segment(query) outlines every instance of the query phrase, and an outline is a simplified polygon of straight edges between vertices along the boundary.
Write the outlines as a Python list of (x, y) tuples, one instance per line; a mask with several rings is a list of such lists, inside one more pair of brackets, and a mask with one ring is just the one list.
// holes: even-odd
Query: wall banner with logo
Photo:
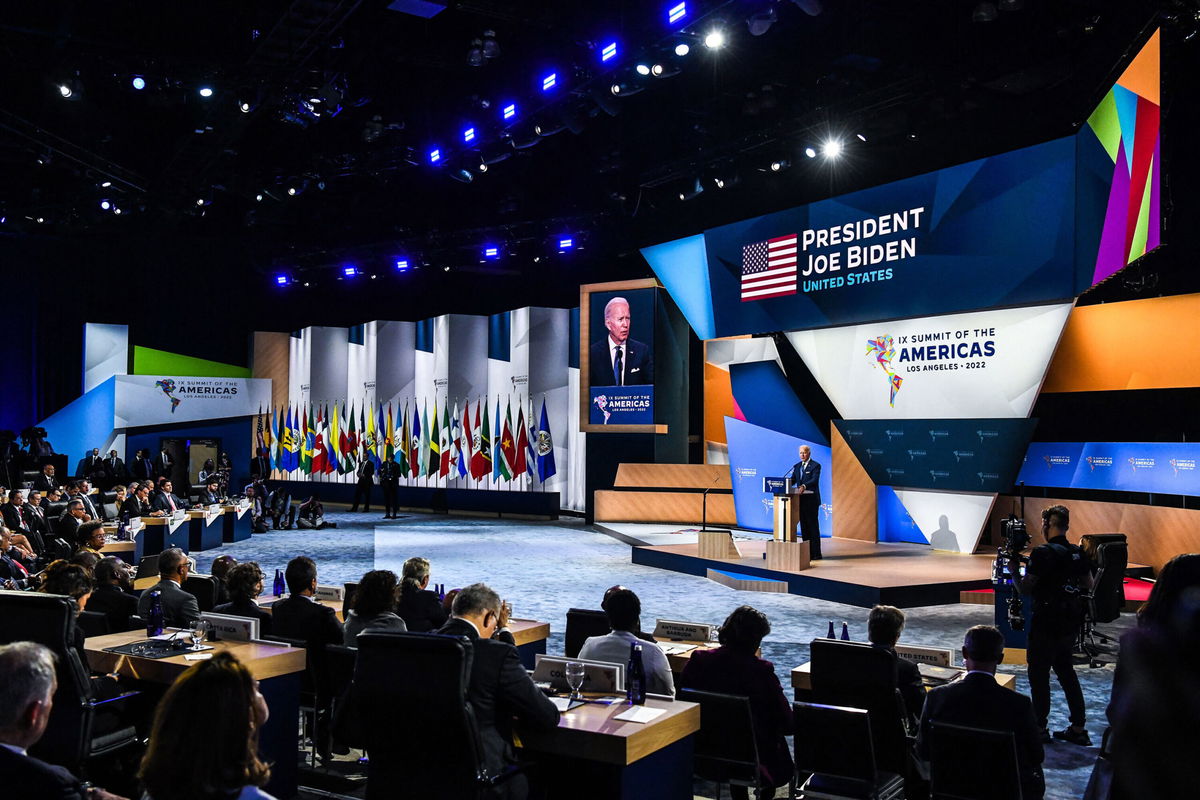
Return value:
[(1079, 442), (1058, 443), (1036, 442), (1029, 445), (1018, 479), (1030, 486), (1136, 492), (1200, 496), (1200, 443)]
[(271, 379), (218, 378), (154, 375), (147, 376), (119, 375), (115, 377), (115, 428), (138, 427), (254, 415), (271, 407)]

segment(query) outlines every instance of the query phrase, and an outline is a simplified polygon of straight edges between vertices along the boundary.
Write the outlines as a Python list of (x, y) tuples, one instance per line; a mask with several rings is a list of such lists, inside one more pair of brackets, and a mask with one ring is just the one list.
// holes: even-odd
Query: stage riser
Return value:
[[(599, 490), (595, 493), (595, 521), (602, 522), (676, 523), (697, 526), (701, 521), (703, 513), (703, 495), (697, 492), (647, 491), (625, 491)], [(732, 494), (718, 494), (714, 492), (709, 494), (707, 506), (707, 521), (709, 525), (736, 525), (736, 517)]]
[[(497, 515), (518, 515), (538, 519), (558, 519), (561, 499), (558, 492), (519, 492), (445, 488), (400, 486), (397, 492), (398, 505), (402, 508), (427, 510), (436, 513), (453, 513)], [(269, 488), (285, 485), (290, 489), (294, 503), (299, 504), (310, 494), (316, 494), (323, 502), (351, 504), (355, 491), (355, 484), (303, 482), (295, 481), (269, 481)], [(371, 511), (384, 512), (382, 487), (374, 486), (371, 491)]]
[[(986, 579), (905, 586), (875, 587), (822, 579), (806, 573), (796, 574), (779, 572), (740, 563), (703, 559), (689, 555), (666, 552), (644, 547), (632, 547), (631, 563), (708, 578), (708, 570), (733, 570), (745, 574), (781, 582), (787, 584), (787, 593), (866, 608), (879, 604), (893, 605), (902, 608), (959, 603), (961, 591), (990, 587), (990, 581)], [(819, 573), (820, 565), (807, 572)]]

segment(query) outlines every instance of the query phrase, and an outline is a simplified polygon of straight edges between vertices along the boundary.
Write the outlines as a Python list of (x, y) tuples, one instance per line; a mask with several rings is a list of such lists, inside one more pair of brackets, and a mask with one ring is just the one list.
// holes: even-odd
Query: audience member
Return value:
[(920, 673), (916, 663), (908, 659), (896, 655), (894, 648), (900, 637), (905, 625), (905, 613), (894, 606), (884, 605), (875, 605), (868, 616), (868, 639), (873, 647), (886, 650), (896, 656), (897, 684), (905, 704), (910, 729), (919, 718), (925, 699), (926, 693)]
[(50, 648), (31, 642), (19, 642), (0, 646), (0, 768), (5, 796), (20, 800), (27, 798), (62, 800), (124, 800), (98, 787), (85, 787), (78, 778), (62, 767), (44, 762), (28, 754), (28, 750), (40, 740), (46, 729), (53, 707), (53, 698), (57, 689), (56, 659)]
[(92, 572), (99, 561), (101, 557), (99, 553), (83, 550), (79, 550), (71, 555), (68, 561), (69, 563), (79, 565), (89, 572)]
[[(640, 600), (632, 590), (622, 588), (614, 592), (605, 599), (605, 611), (612, 631), (607, 635), (587, 638), (579, 653), (579, 658), (624, 664), (628, 663), (632, 644), (643, 644), (635, 632), (640, 630)], [(674, 685), (668, 661), (662, 650), (656, 646), (642, 646), (642, 658), (646, 676), (648, 692), (666, 695), (674, 695)]]
[(244, 489), (246, 497), (250, 504), (251, 528), (253, 533), (264, 533), (269, 529), (266, 515), (267, 511), (264, 503), (261, 484), (251, 484)]
[(230, 601), (213, 607), (213, 612), (258, 619), (260, 634), (270, 634), (272, 629), (272, 615), (254, 602), (262, 594), (264, 575), (257, 562), (250, 561), (239, 564), (229, 570), (226, 580)]
[(372, 570), (364, 574), (359, 583), (353, 609), (345, 621), (344, 632), (344, 643), (348, 646), (355, 646), (358, 635), (362, 632), (378, 633), (397, 632), (404, 632), (408, 629), (403, 619), (396, 614), (396, 602), (398, 590), (397, 577), (391, 570)]
[(51, 464), (45, 464), (42, 469), (42, 473), (37, 476), (32, 483), (32, 487), (41, 491), (46, 492), (59, 488), (61, 484), (56, 474), (55, 467)]
[(11, 538), (11, 532), (4, 526), (0, 524), (0, 588), (15, 590), (22, 590), (36, 588), (40, 582), (40, 578), (32, 573), (29, 567), (18, 557), (14, 557), (14, 553)]
[(180, 548), (168, 548), (160, 553), (158, 563), (160, 580), (151, 588), (143, 592), (138, 601), (138, 615), (148, 620), (152, 591), (156, 590), (160, 593), (165, 625), (183, 628), (200, 616), (198, 604), (196, 597), (182, 588), (190, 570), (190, 562)]
[[(511, 730), (514, 718), (520, 725), (537, 730), (551, 730), (558, 725), (559, 714), (552, 702), (538, 689), (522, 666), (518, 652), (511, 643), (493, 638), (507, 623), (500, 597), (485, 584), (475, 583), (462, 589), (455, 597), (452, 618), (437, 632), (445, 635), (464, 636), (471, 641), (473, 651), (468, 697), (478, 726), (483, 767), (493, 774), (499, 774), (515, 762), (511, 740)], [(519, 774), (508, 782), (501, 796), (516, 799), (527, 795), (527, 781)]]
[(107, 476), (110, 482), (114, 484), (119, 484), (128, 479), (129, 474), (124, 461), (119, 456), (117, 450), (111, 449), (105, 461), (105, 467)]
[(138, 772), (146, 791), (145, 800), (273, 800), (262, 788), (269, 780), (270, 768), (258, 755), (259, 732), (269, 717), (267, 704), (249, 670), (229, 652), (219, 652), (212, 658), (190, 667), (167, 689), (156, 711), (149, 745)]
[(28, 539), (32, 537), (32, 520), (28, 519), (25, 509), (26, 504), (23, 490), (15, 488), (8, 491), (7, 502), (0, 506), (3, 523), (12, 533), (25, 535)]
[(925, 700), (918, 731), (917, 753), (928, 762), (930, 749), (930, 722), (939, 722), (1003, 732), (1013, 732), (1023, 797), (1027, 800), (1041, 800), (1045, 789), (1041, 766), (1044, 754), (1040, 731), (1030, 698), (1001, 686), (995, 681), (995, 672), (1004, 655), (1004, 639), (999, 630), (992, 626), (976, 625), (966, 632), (962, 651), (966, 673), (962, 680), (932, 689)]
[[(86, 610), (95, 586), (91, 571), (84, 566), (57, 559), (47, 566), (40, 591), (47, 594), (65, 595), (71, 598), (73, 609), (72, 615), (77, 617), (80, 611)], [(119, 676), (114, 673), (92, 673), (92, 690), (95, 697), (100, 698), (112, 697), (119, 694), (118, 685)], [(88, 660), (85, 649), (85, 633), (77, 624), (74, 628), (74, 645), (83, 668), (88, 668)]]
[(210, 567), (210, 573), (217, 585), (216, 605), (226, 603), (230, 600), (226, 581), (228, 573), (239, 562), (231, 555), (221, 555), (214, 559)]
[(447, 621), (448, 613), (441, 603), (436, 592), (427, 589), (430, 578), (430, 563), (426, 558), (415, 557), (407, 559), (402, 568), (402, 580), (397, 612), (411, 632), (426, 632), (438, 629)]
[[(621, 591), (628, 591), (627, 587), (618, 584), (608, 588), (605, 593), (602, 599), (601, 606), (601, 610), (607, 610), (607, 605), (610, 597)], [(640, 617), (639, 620), (639, 629), (633, 632), (637, 637), (645, 641), (654, 643), (656, 640), (653, 635), (645, 632), (640, 629)]]
[(293, 504), (291, 496), (286, 484), (280, 483), (268, 494), (268, 503), (273, 529), (291, 530), (294, 525), (296, 514), (296, 509)]
[(103, 520), (103, 513), (97, 506), (90, 495), (91, 489), (91, 483), (86, 479), (78, 479), (71, 482), (68, 488), (68, 500), (71, 501), (77, 499), (83, 503), (85, 512), (91, 520)]
[(1080, 547), (1069, 542), (1066, 536), (1069, 526), (1069, 510), (1060, 504), (1044, 509), (1042, 513), (1044, 544), (1032, 550), (1024, 578), (1018, 580), (1018, 587), (1022, 594), (1032, 594), (1033, 605), (1028, 635), (1027, 654), (1028, 676), (1033, 704), (1044, 742), (1049, 741), (1048, 720), (1051, 705), (1049, 679), (1051, 668), (1057, 677), (1068, 703), (1071, 724), (1063, 730), (1054, 732), (1052, 737), (1083, 746), (1092, 745), (1086, 726), (1086, 708), (1084, 698), (1073, 664), (1074, 642), (1083, 621), (1083, 594), (1091, 590), (1093, 578), (1089, 559)]
[(166, 479), (159, 482), (159, 491), (156, 493), (152, 502), (152, 507), (156, 510), (171, 514), (180, 510), (184, 510), (188, 508), (187, 502), (173, 493), (173, 484), (170, 479)]
[(68, 503), (62, 515), (57, 522), (57, 535), (69, 543), (77, 542), (79, 526), (91, 519), (86, 513), (84, 504), (81, 499), (75, 498)]
[[(763, 638), (770, 633), (771, 627), (766, 615), (749, 606), (741, 606), (731, 613), (719, 630), (720, 647), (713, 650), (695, 650), (680, 677), (680, 688), (686, 688), (749, 697), (754, 724), (756, 742), (763, 773), (760, 777), (765, 785), (775, 787), (786, 785), (792, 778), (794, 766), (786, 738), (794, 732), (792, 707), (784, 692), (771, 662), (758, 658), (756, 654)], [(733, 800), (743, 800), (749, 796), (746, 788), (730, 785)]]
[(1195, 766), (1191, 759), (1200, 748), (1200, 729), (1195, 724), (1200, 715), (1200, 596), (1200, 553), (1175, 555), (1162, 569), (1147, 601), (1138, 614), (1137, 627), (1122, 636), (1107, 714), (1110, 725), (1103, 749), (1113, 762), (1115, 789), (1109, 796), (1113, 800), (1132, 800), (1136, 798), (1172, 798), (1190, 796), (1195, 790)]
[(149, 451), (144, 449), (140, 449), (136, 451), (135, 457), (132, 463), (132, 475), (140, 481), (150, 480), (155, 477), (153, 464), (149, 457)]
[(101, 550), (107, 542), (107, 536), (104, 530), (103, 523), (98, 520), (94, 520), (83, 524), (78, 528), (75, 541), (78, 551), (94, 553), (98, 557), (102, 557)]
[(150, 487), (144, 483), (133, 484), (132, 496), (127, 499), (122, 507), (122, 514), (127, 518), (150, 516), (163, 516), (164, 512), (155, 510), (152, 506), (150, 500)]
[(198, 472), (198, 480), (202, 483), (207, 485), (211, 477), (215, 485), (220, 485), (216, 478), (216, 468), (214, 459), (210, 458), (205, 460), (202, 467)]
[(37, 490), (29, 490), (24, 510), (32, 532), (43, 540), (43, 544), (51, 533), (46, 517), (46, 512), (41, 492)]
[(298, 508), (297, 526), (302, 529), (320, 530), (329, 527), (337, 528), (336, 523), (326, 522), (323, 513), (323, 506), (316, 495), (312, 494)]
[(198, 501), (200, 505), (205, 506), (220, 503), (223, 499), (220, 494), (219, 487), (219, 481), (215, 475), (211, 475), (203, 480), (205, 487), (200, 493)]
[(114, 494), (113, 505), (116, 511), (116, 516), (118, 520), (123, 516), (122, 512), (122, 508), (128, 496), (128, 491), (125, 485), (119, 483), (114, 486), (112, 490)]
[(113, 557), (104, 557), (98, 562), (93, 571), (96, 587), (87, 602), (87, 610), (104, 614), (108, 621), (110, 633), (128, 630), (130, 617), (137, 613), (137, 597), (132, 591), (129, 568), (120, 559)]

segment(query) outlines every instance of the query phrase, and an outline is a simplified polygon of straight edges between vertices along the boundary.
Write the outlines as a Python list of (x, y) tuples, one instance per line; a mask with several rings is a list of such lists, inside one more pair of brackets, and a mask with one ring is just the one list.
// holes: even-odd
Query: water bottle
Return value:
[(848, 625), (845, 621), (842, 624), (841, 636), (841, 640), (845, 641), (849, 641)]
[(438, 596), (439, 601), (445, 601), (445, 593), (444, 584), (437, 584), (437, 588)]
[(284, 581), (281, 570), (277, 569), (276, 568), (273, 585), (273, 593), (276, 598), (281, 597), (283, 593), (283, 589)]
[(118, 522), (116, 537), (117, 541), (129, 541), (127, 525), (124, 519), (123, 519)]
[(644, 705), (646, 698), (646, 682), (642, 654), (642, 645), (634, 643), (631, 647), (631, 652), (628, 665), (627, 686), (627, 704)]
[(148, 617), (146, 621), (147, 631), (147, 636), (150, 637), (161, 635), (164, 629), (164, 617), (161, 596), (161, 592), (154, 588), (150, 593), (150, 599)]
[(836, 639), (834, 624), (831, 619), (828, 624), (828, 630), (826, 638), (831, 639)]

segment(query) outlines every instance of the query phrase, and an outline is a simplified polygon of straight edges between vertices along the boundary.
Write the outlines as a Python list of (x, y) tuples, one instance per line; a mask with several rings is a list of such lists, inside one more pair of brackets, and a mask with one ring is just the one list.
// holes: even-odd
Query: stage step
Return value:
[(735, 526), (736, 519), (728, 465), (621, 463), (618, 467), (613, 490), (596, 490), (594, 518), (599, 522), (672, 523), (694, 524), (701, 522), (704, 508), (704, 492), (708, 490), (707, 521), (710, 525)]
[(788, 584), (784, 581), (774, 580), (757, 576), (709, 568), (706, 574), (708, 579), (736, 590), (776, 593), (788, 593)]

